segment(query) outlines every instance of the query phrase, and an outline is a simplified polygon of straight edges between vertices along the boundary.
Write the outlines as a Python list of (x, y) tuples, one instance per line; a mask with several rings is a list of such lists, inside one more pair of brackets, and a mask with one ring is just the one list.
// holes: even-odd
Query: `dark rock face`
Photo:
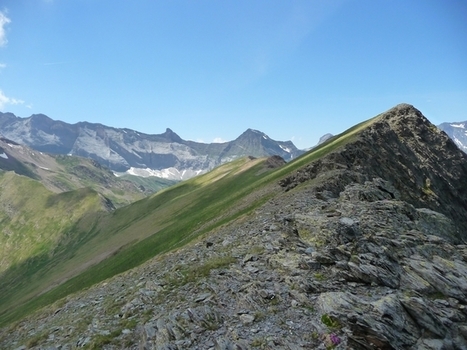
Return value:
[(269, 168), (277, 168), (285, 164), (286, 163), (283, 158), (282, 158), (278, 156), (271, 156), (273, 157), (269, 157), (266, 162), (266, 166)]
[(434, 126), (413, 106), (402, 104), (386, 112), (374, 123), (360, 133), (357, 140), (301, 170), (297, 173), (282, 181), (281, 185), (289, 189), (302, 182), (316, 178), (319, 173), (331, 170), (335, 171), (338, 181), (334, 180), (323, 186), (338, 194), (346, 184), (356, 181), (361, 183), (374, 177), (380, 177), (390, 182), (401, 195), (401, 199), (418, 207), (425, 207), (443, 213), (459, 224), (459, 235), (463, 234), (463, 240), (467, 239), (467, 228), (466, 224), (467, 210), (467, 155), (460, 151), (449, 137)]

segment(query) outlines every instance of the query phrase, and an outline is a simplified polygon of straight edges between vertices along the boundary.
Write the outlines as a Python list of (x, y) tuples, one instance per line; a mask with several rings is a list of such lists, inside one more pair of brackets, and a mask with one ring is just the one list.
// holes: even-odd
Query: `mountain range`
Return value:
[(0, 348), (7, 349), (240, 349), (467, 349), (467, 157), (446, 134), (432, 124), (413, 105), (401, 104), (328, 139), (308, 152), (288, 162), (277, 156), (260, 158), (245, 157), (223, 164), (204, 174), (181, 182), (126, 206), (109, 210), (98, 191), (88, 187), (55, 194), (33, 178), (10, 171), (0, 171), (0, 236), (2, 251), (0, 279)]
[(448, 122), (438, 125), (439, 128), (448, 134), (448, 135), (456, 144), (461, 150), (467, 153), (467, 121), (462, 122)]
[(260, 131), (248, 129), (236, 139), (228, 142), (208, 144), (184, 140), (169, 128), (162, 134), (154, 135), (145, 134), (134, 130), (113, 128), (100, 124), (85, 122), (70, 124), (60, 121), (53, 120), (42, 114), (33, 115), (27, 118), (20, 118), (11, 113), (0, 113), (0, 128), (2, 136), (17, 143), (25, 145), (39, 151), (55, 154), (80, 156), (93, 159), (117, 173), (126, 173), (141, 176), (154, 176), (174, 180), (182, 180), (187, 179), (210, 170), (219, 165), (244, 156), (264, 157), (277, 154), (288, 162), (305, 152), (297, 149), (291, 141), (275, 141)]

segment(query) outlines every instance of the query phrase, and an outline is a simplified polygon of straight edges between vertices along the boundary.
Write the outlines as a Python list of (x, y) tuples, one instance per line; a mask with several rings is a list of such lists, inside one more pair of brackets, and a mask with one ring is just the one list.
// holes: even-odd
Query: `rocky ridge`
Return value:
[(400, 104), (375, 118), (376, 121), (359, 132), (355, 139), (342, 146), (339, 150), (324, 157), (282, 180), (281, 185), (288, 190), (306, 181), (313, 180), (320, 182), (323, 189), (327, 188), (329, 183), (337, 183), (334, 181), (328, 182), (328, 177), (339, 178), (338, 186), (332, 189), (335, 195), (344, 189), (345, 185), (352, 182), (362, 183), (376, 177), (380, 177), (391, 182), (400, 193), (402, 199), (417, 207), (426, 207), (445, 214), (460, 226), (458, 236), (467, 232), (467, 181), (465, 181), (467, 172), (467, 155), (459, 150), (451, 139), (427, 120), (420, 111), (407, 104)]
[[(467, 246), (465, 197), (454, 192), (465, 188), (467, 159), (444, 134), (436, 130), (412, 106), (400, 105), (381, 116), (352, 141), (276, 184), (273, 190), (278, 194), (251, 214), (228, 224), (184, 248), (154, 259), (141, 266), (60, 301), (0, 331), (0, 347), (7, 349), (71, 349), (75, 348), (132, 349), (409, 349), (467, 349)], [(389, 149), (396, 155), (389, 159)], [(373, 169), (377, 163), (382, 169)]]

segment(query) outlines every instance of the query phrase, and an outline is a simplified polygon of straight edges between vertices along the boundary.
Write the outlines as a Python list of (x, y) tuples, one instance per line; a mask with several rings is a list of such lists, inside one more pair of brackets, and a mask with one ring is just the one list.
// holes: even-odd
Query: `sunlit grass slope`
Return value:
[(120, 179), (128, 181), (136, 185), (145, 190), (144, 192), (148, 192), (155, 193), (163, 189), (171, 186), (175, 184), (180, 181), (175, 180), (171, 180), (160, 178), (154, 176), (148, 177), (143, 177), (127, 174), (123, 174), (125, 175), (120, 176)]
[[(371, 119), (352, 128), (280, 168), (267, 169), (265, 159), (243, 158), (216, 168), (211, 172), (178, 184), (130, 205), (105, 214), (86, 215), (76, 223), (52, 254), (40, 256), (31, 262), (26, 262), (8, 271), (0, 280), (0, 325), (7, 323), (71, 293), (78, 291), (121, 272), (132, 268), (157, 255), (182, 246), (193, 239), (241, 216), (249, 213), (270, 198), (278, 194), (277, 181), (303, 166), (343, 146), (354, 139), (359, 131), (372, 122)], [(23, 282), (27, 279), (27, 289)]]
[[(75, 156), (61, 155), (52, 155), (51, 157), (57, 162), (53, 172), (49, 170), (46, 176), (42, 175), (42, 180), (61, 190), (70, 191), (80, 188), (87, 187), (92, 189), (102, 194), (111, 201), (115, 207), (122, 207), (145, 197), (144, 191), (137, 188), (140, 184), (134, 181), (135, 177), (128, 177), (125, 179), (116, 177), (111, 171), (92, 160)], [(161, 182), (153, 184), (160, 187), (149, 193), (153, 193), (161, 188), (168, 187), (170, 183), (166, 184)], [(152, 179), (148, 179), (145, 183), (150, 184)]]
[(70, 229), (71, 225), (79, 219), (87, 212), (96, 212), (102, 209), (102, 198), (95, 192), (85, 188), (79, 190), (57, 194), (49, 191), (37, 181), (18, 175), (13, 172), (0, 172), (0, 273), (4, 271), (13, 265), (19, 264), (31, 257), (43, 254), (48, 254), (57, 244), (62, 234)]
[[(255, 182), (267, 173), (258, 174), (264, 160), (252, 160), (245, 158), (216, 169), (204, 177), (193, 179), (176, 185), (153, 196), (106, 214), (100, 213), (85, 215), (63, 236), (56, 249), (16, 265), (1, 277), (0, 294), (0, 309), (2, 320), (7, 320), (58, 298), (133, 267), (158, 254), (174, 248), (217, 225), (243, 213), (250, 207), (257, 205), (261, 198), (243, 204), (239, 200), (252, 192)], [(67, 282), (37, 298), (42, 293), (66, 280)]]

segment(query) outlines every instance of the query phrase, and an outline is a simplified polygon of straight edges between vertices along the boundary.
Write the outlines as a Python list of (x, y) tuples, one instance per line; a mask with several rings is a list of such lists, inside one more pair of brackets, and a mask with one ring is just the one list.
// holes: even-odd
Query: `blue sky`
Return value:
[(38, 112), (71, 123), (86, 121), (117, 127), (125, 127), (152, 134), (163, 133), (168, 126), (185, 139), (207, 142), (234, 139), (248, 128), (261, 130), (276, 140), (291, 140), (300, 148), (312, 147), (324, 133), (336, 134), (401, 102), (411, 103), (434, 123), (467, 120), (467, 1), (441, 0), (309, 0), (303, 1), (247, 0), (159, 0), (0, 0), (0, 111), (27, 117)]

